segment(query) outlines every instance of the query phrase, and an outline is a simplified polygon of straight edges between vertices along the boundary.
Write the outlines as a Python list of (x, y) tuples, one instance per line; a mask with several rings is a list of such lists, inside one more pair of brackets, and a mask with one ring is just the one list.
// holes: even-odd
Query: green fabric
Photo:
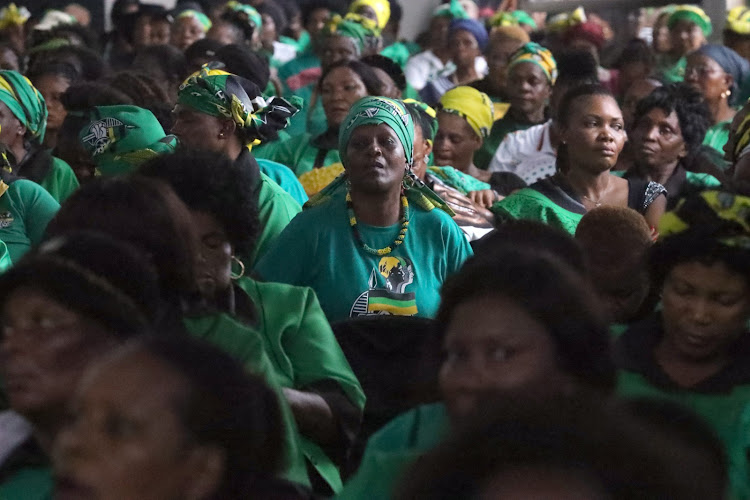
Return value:
[(11, 477), (6, 479), (0, 486), (0, 500), (52, 500), (54, 483), (53, 482), (52, 471), (50, 467), (27, 467), (17, 472)]
[(474, 153), (474, 164), (479, 168), (485, 170), (487, 169), (495, 153), (503, 139), (509, 134), (521, 130), (525, 130), (535, 125), (530, 123), (523, 123), (516, 120), (510, 113), (506, 113), (502, 119), (495, 121), (491, 129), (489, 136), (485, 138), (481, 148)]
[[(305, 287), (298, 287), (277, 283), (264, 283), (242, 277), (237, 283), (251, 299), (259, 316), (255, 328), (260, 334), (277, 380), (281, 387), (304, 390), (313, 383), (328, 380), (336, 382), (354, 405), (362, 411), (365, 404), (365, 396), (340, 347), (312, 289)], [(336, 492), (341, 489), (341, 481), (337, 468), (321, 448), (311, 440), (301, 437), (300, 446), (305, 455)]]
[(203, 13), (193, 9), (189, 9), (180, 13), (177, 17), (177, 19), (186, 18), (192, 18), (196, 19), (203, 29), (204, 33), (208, 31), (211, 28), (212, 24), (209, 18)]
[(262, 18), (258, 11), (250, 5), (244, 4), (234, 0), (233, 0), (226, 3), (225, 8), (235, 11), (246, 16), (250, 24), (254, 25), (254, 29), (258, 30), (262, 28)]
[(732, 498), (743, 499), (750, 498), (750, 469), (746, 453), (750, 448), (750, 385), (738, 386), (728, 393), (698, 393), (685, 389), (670, 391), (653, 386), (644, 376), (634, 372), (619, 371), (617, 391), (622, 396), (642, 396), (669, 400), (687, 407), (704, 419), (715, 432), (726, 448), (729, 461), (729, 475)]
[[(312, 96), (321, 72), (319, 59), (312, 51), (299, 56), (280, 67), (278, 71), (278, 76), (282, 86), (282, 95), (286, 98), (296, 96), (302, 99), (306, 104), (301, 110), (292, 117), (286, 130), (290, 135), (295, 136), (310, 130), (313, 135), (321, 133), (327, 128), (321, 100), (317, 99), (313, 109), (308, 109), (312, 100)], [(322, 114), (322, 122), (319, 120)]]
[(499, 220), (516, 219), (522, 219), (535, 220), (563, 230), (573, 235), (582, 216), (564, 209), (536, 190), (529, 188), (524, 188), (493, 204), (491, 210)]
[(255, 157), (261, 172), (262, 172), (281, 187), (285, 191), (292, 196), (297, 203), (301, 206), (308, 201), (308, 197), (302, 185), (292, 171), (284, 165), (270, 160)]
[(411, 165), (413, 158), (414, 124), (409, 113), (402, 102), (389, 98), (368, 96), (360, 99), (355, 103), (342, 123), (339, 134), (339, 152), (345, 152), (353, 131), (357, 128), (364, 125), (376, 125), (385, 124), (393, 130), (403, 146), (407, 163)]
[(384, 48), (380, 53), (382, 55), (389, 58), (395, 62), (403, 69), (404, 69), (409, 58), (413, 55), (421, 51), (421, 47), (419, 45), (412, 42), (402, 41), (398, 41)]
[(360, 54), (368, 44), (368, 40), (372, 39), (379, 36), (379, 30), (376, 21), (353, 13), (347, 13), (345, 17), (334, 15), (328, 22), (321, 32), (321, 36), (336, 36), (347, 37), (353, 39), (357, 45)]
[(730, 128), (732, 120), (727, 120), (711, 126), (707, 131), (702, 144), (713, 148), (724, 156), (724, 146), (729, 138)]
[(301, 209), (301, 207), (290, 194), (283, 190), (277, 183), (261, 172), (261, 183), (258, 198), (258, 216), (262, 228), (252, 255), (248, 259), (245, 255), (241, 258), (248, 268), (252, 268), (258, 260), (266, 253), (273, 242)]
[(8, 107), (12, 113), (27, 129), (32, 137), (41, 143), (45, 135), (48, 113), (47, 107), (43, 96), (31, 83), (26, 77), (15, 71), (3, 69), (0, 73), (0, 101)]
[(279, 39), (282, 42), (294, 46), (296, 49), (298, 54), (301, 54), (308, 50), (311, 40), (309, 33), (305, 30), (303, 30), (300, 35), (300, 39), (296, 40), (290, 37), (284, 36), (280, 36)]
[[(472, 250), (462, 232), (449, 215), (441, 210), (425, 211), (415, 203), (410, 203), (410, 224), (404, 243), (387, 256), (379, 257), (365, 252), (355, 239), (350, 226), (345, 199), (346, 189), (337, 189), (325, 201), (302, 212), (288, 226), (256, 266), (258, 272), (265, 280), (313, 287), (329, 321), (333, 322), (362, 314), (382, 312), (394, 314), (434, 317), (439, 303), (439, 290), (446, 278), (458, 270), (465, 260), (472, 255)], [(387, 227), (377, 227), (357, 223), (363, 241), (373, 248), (382, 248), (391, 244), (401, 229), (400, 223)]]
[(512, 67), (518, 64), (526, 62), (537, 65), (543, 72), (552, 86), (555, 83), (558, 73), (556, 62), (551, 52), (546, 48), (534, 42), (527, 42), (512, 55), (508, 63), (506, 71), (510, 71)]
[(511, 14), (517, 21), (521, 25), (526, 25), (530, 26), (533, 30), (537, 30), (538, 26), (532, 17), (526, 12), (522, 10), (514, 10)]
[(711, 20), (700, 7), (689, 5), (680, 5), (675, 7), (667, 21), (667, 25), (670, 30), (676, 23), (682, 20), (692, 22), (698, 26), (706, 37), (710, 36), (712, 32), (712, 27)]
[(709, 174), (703, 173), (689, 172), (689, 170), (686, 174), (686, 182), (692, 186), (699, 189), (703, 189), (716, 188), (721, 186), (721, 182), (713, 176)]
[[(319, 153), (320, 149), (310, 143), (313, 138), (310, 134), (306, 133), (301, 135), (295, 136), (285, 141), (275, 142), (266, 145), (259, 151), (253, 150), (255, 156), (276, 162), (286, 166), (298, 177), (303, 174), (313, 169), (316, 157)], [(324, 167), (341, 161), (338, 149), (327, 150), (323, 163), (320, 167)]]
[(444, 3), (435, 8), (433, 12), (433, 17), (447, 17), (453, 19), (465, 19), (470, 17), (458, 0), (452, 0), (448, 3)]
[(188, 332), (193, 336), (204, 340), (216, 346), (231, 355), (246, 367), (248, 371), (264, 377), (265, 381), (278, 393), (285, 433), (284, 437), (286, 453), (286, 468), (281, 475), (286, 479), (310, 487), (310, 482), (307, 473), (301, 442), (302, 438), (300, 434), (275, 374), (275, 370), (268, 356), (262, 335), (228, 315), (224, 313), (194, 317), (184, 317), (183, 322)]
[(166, 135), (161, 125), (151, 111), (133, 105), (95, 106), (88, 114), (89, 122), (79, 131), (79, 139), (103, 176), (111, 176), (130, 173), (143, 163), (157, 156), (173, 153), (177, 145), (176, 137)]
[(458, 170), (449, 166), (439, 167), (433, 166), (427, 168), (427, 174), (432, 175), (436, 177), (445, 184), (455, 189), (465, 196), (472, 191), (491, 189), (490, 185)]
[(50, 170), (41, 182), (41, 186), (59, 203), (63, 203), (79, 186), (79, 182), (72, 168), (64, 161), (56, 157), (52, 157), (52, 162)]
[(448, 434), (450, 425), (444, 404), (436, 403), (418, 407), (393, 419), (369, 439), (360, 467), (356, 473), (345, 485), (344, 489), (336, 498), (340, 500), (389, 500), (393, 497), (394, 489), (402, 475), (411, 464), (422, 455), (436, 447)]
[(672, 83), (676, 83), (684, 81), (685, 73), (687, 65), (686, 57), (683, 56), (675, 62), (672, 61), (667, 58), (659, 65), (658, 72), (660, 78), (665, 84)]
[(12, 262), (17, 262), (29, 249), (42, 241), (47, 225), (60, 208), (59, 203), (41, 186), (29, 180), (21, 179), (11, 183), (6, 192), (0, 196), (0, 241), (5, 242)]
[[(0, 241), (0, 273), (4, 272), (12, 266), (12, 261), (9, 254), (7, 246), (4, 242)], [(0, 408), (4, 407), (3, 406), (2, 401), (3, 396), (0, 394)], [(0, 388), (0, 393), (3, 391)]]

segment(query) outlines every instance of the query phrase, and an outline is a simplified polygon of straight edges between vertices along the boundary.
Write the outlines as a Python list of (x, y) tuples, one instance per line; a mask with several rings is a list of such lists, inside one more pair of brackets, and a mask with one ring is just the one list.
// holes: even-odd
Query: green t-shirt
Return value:
[[(354, 237), (347, 212), (344, 189), (333, 193), (327, 202), (306, 210), (297, 216), (277, 239), (274, 245), (258, 263), (255, 268), (265, 280), (312, 287), (317, 295), (329, 321), (333, 322), (360, 315), (379, 314), (414, 315), (424, 317), (434, 317), (440, 300), (439, 291), (446, 278), (459, 269), (465, 260), (472, 255), (472, 250), (461, 230), (448, 214), (438, 209), (426, 211), (410, 203), (410, 221), (404, 243), (382, 258), (365, 251)], [(400, 223), (387, 227), (376, 227), (358, 223), (358, 229), (363, 241), (373, 248), (382, 248), (392, 245), (401, 228)]]
[[(263, 150), (257, 153), (261, 157), (279, 163), (288, 167), (298, 177), (314, 168), (316, 159), (322, 151), (311, 143), (313, 136), (307, 132), (284, 141), (270, 143), (265, 146)], [(341, 161), (339, 153), (337, 149), (331, 149), (326, 151), (322, 164), (318, 167), (324, 167)]]
[(730, 131), (731, 120), (720, 122), (710, 127), (707, 131), (702, 144), (708, 146), (719, 152), (723, 157), (724, 153), (724, 146), (728, 140)]
[(258, 207), (258, 215), (262, 228), (252, 255), (249, 259), (243, 257), (243, 261), (251, 267), (262, 257), (276, 238), (301, 209), (301, 207), (290, 194), (285, 191), (275, 182), (262, 172), (260, 173), (261, 185), (259, 190)]
[(46, 189), (58, 203), (62, 203), (79, 187), (79, 183), (71, 167), (64, 161), (56, 157), (52, 157), (52, 164), (50, 170), (40, 184)]
[(301, 206), (308, 201), (308, 197), (302, 185), (292, 171), (284, 165), (264, 158), (256, 158), (256, 160), (262, 172), (275, 182), (285, 191), (292, 196), (297, 203)]
[(395, 418), (378, 431), (369, 439), (360, 467), (353, 477), (346, 483), (344, 489), (336, 498), (340, 500), (388, 500), (393, 497), (394, 489), (404, 472), (417, 458), (438, 445), (449, 432), (450, 423), (443, 402), (420, 406)]
[(474, 164), (479, 168), (485, 170), (487, 169), (495, 153), (503, 139), (510, 133), (521, 130), (525, 130), (535, 125), (531, 123), (523, 123), (516, 120), (507, 112), (502, 119), (495, 121), (491, 129), (489, 136), (485, 138), (481, 148), (474, 153)]
[(682, 82), (684, 80), (687, 63), (686, 57), (682, 57), (675, 62), (673, 61), (667, 56), (659, 65), (657, 72), (659, 74), (660, 78), (665, 84)]
[(25, 179), (20, 179), (11, 183), (8, 188), (0, 197), (0, 240), (6, 243), (12, 263), (17, 261), (33, 246), (41, 242), (48, 223), (55, 215), (61, 206), (42, 186)]
[(492, 188), (489, 184), (479, 180), (472, 176), (449, 166), (438, 167), (436, 166), (427, 167), (427, 175), (438, 179), (446, 185), (455, 189), (465, 196), (472, 191), (484, 190)]
[(574, 235), (577, 226), (585, 212), (578, 213), (567, 210), (554, 202), (546, 196), (535, 189), (526, 187), (495, 203), (490, 209), (499, 221), (511, 219), (524, 219), (535, 220), (563, 230)]
[(20, 470), (4, 481), (0, 486), (0, 500), (49, 500), (53, 498), (53, 488), (54, 486), (51, 467), (47, 466), (40, 466), (36, 467), (27, 467)]

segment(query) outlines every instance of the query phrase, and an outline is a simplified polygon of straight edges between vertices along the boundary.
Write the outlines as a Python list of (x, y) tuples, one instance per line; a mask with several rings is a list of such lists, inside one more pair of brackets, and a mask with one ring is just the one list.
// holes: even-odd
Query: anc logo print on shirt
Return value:
[[(355, 301), (350, 312), (350, 317), (384, 314), (409, 316), (416, 315), (418, 311), (414, 292), (406, 292), (406, 287), (414, 282), (414, 271), (412, 262), (405, 258), (387, 256), (380, 259), (377, 269), (373, 269), (369, 281), (369, 289), (360, 295)], [(377, 288), (377, 273), (385, 278), (385, 288)]]

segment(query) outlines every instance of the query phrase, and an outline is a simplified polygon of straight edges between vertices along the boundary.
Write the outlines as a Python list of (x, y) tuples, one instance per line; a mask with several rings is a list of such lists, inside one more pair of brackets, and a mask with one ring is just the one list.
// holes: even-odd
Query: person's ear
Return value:
[(480, 136), (475, 133), (474, 133), (472, 137), (473, 143), (473, 150), (475, 151), (480, 150), (483, 144), (483, 140)]
[(219, 135), (220, 138), (225, 139), (232, 137), (235, 133), (237, 126), (233, 120), (222, 120)]
[(425, 138), (424, 143), (424, 157), (427, 158), (432, 153), (433, 147), (433, 141)]
[(200, 500), (211, 497), (220, 487), (226, 471), (226, 459), (225, 452), (216, 446), (210, 446), (197, 446), (189, 452), (185, 481), (185, 498), (189, 500)]
[(733, 76), (727, 73), (726, 73), (724, 79), (728, 94), (727, 95), (728, 98), (731, 94), (731, 89), (733, 88), (734, 84), (734, 80)]

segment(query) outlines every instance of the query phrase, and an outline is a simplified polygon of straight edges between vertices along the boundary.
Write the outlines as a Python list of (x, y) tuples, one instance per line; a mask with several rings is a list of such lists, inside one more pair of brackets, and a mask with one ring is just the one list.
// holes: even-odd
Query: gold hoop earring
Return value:
[(237, 280), (243, 277), (245, 273), (245, 266), (243, 262), (238, 258), (236, 256), (232, 255), (231, 257), (232, 261), (238, 265), (240, 269), (240, 270), (239, 274), (234, 274), (233, 270), (232, 272), (231, 277), (232, 280)]

